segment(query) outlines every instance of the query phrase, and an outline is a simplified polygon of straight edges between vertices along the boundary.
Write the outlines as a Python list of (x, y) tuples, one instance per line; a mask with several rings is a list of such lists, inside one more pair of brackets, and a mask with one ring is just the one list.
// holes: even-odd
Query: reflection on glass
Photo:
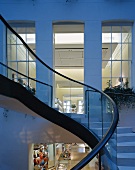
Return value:
[(18, 72), (23, 73), (21, 74), (27, 75), (28, 71), (26, 70), (28, 69), (26, 63), (27, 62), (18, 62)]
[(111, 27), (109, 26), (103, 26), (102, 29), (102, 43), (111, 43)]
[(36, 63), (34, 62), (29, 62), (29, 67), (28, 67), (29, 69), (28, 74), (29, 72), (29, 77), (34, 78), (36, 78)]
[(7, 29), (7, 44), (16, 44), (16, 37), (12, 32)]
[(103, 61), (102, 64), (102, 76), (105, 77), (110, 77), (111, 75), (111, 66), (109, 65), (109, 61)]
[(119, 43), (112, 43), (111, 45), (112, 59), (113, 60), (121, 60), (121, 44)]
[(109, 87), (111, 86), (107, 83), (110, 81), (110, 77), (106, 78), (102, 78), (102, 84), (103, 90), (108, 87)]
[(22, 45), (18, 45), (16, 46), (17, 48), (17, 53), (16, 51), (17, 59), (18, 61), (23, 60), (23, 61), (27, 59), (28, 53), (27, 49)]
[(8, 66), (14, 69), (15, 71), (17, 68), (17, 63), (15, 62), (8, 62)]
[(126, 61), (122, 61), (122, 77), (129, 77), (130, 75), (130, 70), (129, 68), (130, 64), (129, 66), (130, 62)]
[(122, 43), (131, 43), (132, 41), (132, 37), (131, 28), (133, 27), (129, 26), (122, 26)]
[(132, 51), (131, 50), (131, 44), (122, 44), (122, 60), (130, 60), (131, 58)]
[(111, 59), (111, 44), (107, 43), (103, 43), (102, 46), (102, 60), (107, 60)]
[(121, 27), (119, 26), (112, 26), (112, 43), (120, 43), (121, 41)]
[(7, 57), (8, 61), (16, 61), (17, 60), (16, 56), (17, 58), (16, 52), (17, 48), (16, 50), (16, 45), (7, 45)]
[(114, 77), (116, 78), (112, 78), (112, 87), (114, 87), (120, 85), (122, 83), (119, 81), (119, 77)]
[(117, 77), (121, 76), (121, 61), (112, 61), (112, 77)]

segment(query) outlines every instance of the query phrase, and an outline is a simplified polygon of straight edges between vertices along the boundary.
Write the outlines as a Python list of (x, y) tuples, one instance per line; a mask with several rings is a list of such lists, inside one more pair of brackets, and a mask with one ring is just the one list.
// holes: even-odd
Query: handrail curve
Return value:
[(3, 15), (0, 15), (0, 19), (8, 29), (16, 35), (27, 49), (31, 52), (34, 57), (47, 68), (53, 72), (66, 79), (79, 84), (92, 89), (96, 92), (98, 92), (104, 96), (112, 103), (114, 111), (114, 114), (112, 122), (110, 127), (104, 136), (101, 140), (93, 149), (89, 154), (76, 165), (70, 170), (77, 170), (81, 169), (91, 161), (103, 148), (109, 140), (113, 134), (116, 128), (119, 118), (118, 110), (116, 105), (115, 103), (108, 95), (101, 91), (91, 86), (85, 84), (81, 82), (79, 82), (60, 73), (55, 70), (54, 70), (38, 57), (30, 48), (25, 42), (12, 28), (6, 21), (2, 16)]

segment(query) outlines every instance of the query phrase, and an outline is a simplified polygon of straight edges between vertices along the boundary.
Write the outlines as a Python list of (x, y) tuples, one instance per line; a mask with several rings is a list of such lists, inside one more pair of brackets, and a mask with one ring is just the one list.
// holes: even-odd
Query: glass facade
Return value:
[(116, 26), (117, 24), (116, 24), (113, 26), (103, 25), (102, 28), (102, 87), (103, 91), (107, 86), (108, 88), (108, 82), (110, 82), (110, 86), (112, 87), (120, 85), (122, 86), (127, 82), (129, 82), (129, 88), (131, 85), (131, 69), (132, 49), (132, 27), (131, 25), (125, 26), (126, 24), (123, 26), (123, 24), (118, 24), (120, 26)]

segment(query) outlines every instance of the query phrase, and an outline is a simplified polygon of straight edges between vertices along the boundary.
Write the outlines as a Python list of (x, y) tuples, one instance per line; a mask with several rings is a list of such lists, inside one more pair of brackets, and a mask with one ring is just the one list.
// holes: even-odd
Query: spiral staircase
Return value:
[[(44, 71), (44, 76), (38, 72), (38, 80), (27, 75), (25, 73), (19, 72), (5, 63), (7, 62), (1, 56), (0, 63), (0, 95), (3, 100), (7, 97), (18, 101), (24, 105), (30, 110), (35, 113), (47, 120), (65, 129), (78, 137), (86, 143), (93, 150), (76, 165), (71, 170), (77, 170), (81, 169), (87, 165), (97, 154), (99, 158), (99, 169), (106, 169), (117, 170), (117, 135), (116, 128), (118, 121), (118, 111), (116, 106), (112, 99), (102, 92), (92, 87), (81, 82), (79, 82), (59, 73), (51, 68), (34, 53), (24, 41), (10, 26), (2, 16), (0, 16), (1, 23), (0, 28), (1, 33), (11, 32), (6, 42), (4, 36), (1, 36), (0, 44), (1, 48), (1, 54), (4, 54), (3, 50), (7, 45), (9, 43), (9, 39), (15, 45), (17, 41), (27, 50), (27, 54), (36, 60), (37, 69), (40, 68), (40, 70)], [(71, 88), (77, 85), (78, 87), (82, 87), (85, 92), (84, 95), (84, 114), (77, 114), (63, 113), (56, 109), (53, 105), (53, 97), (52, 77), (55, 75), (66, 81), (66, 84), (69, 84)], [(6, 104), (1, 100), (0, 106), (10, 108), (11, 105), (8, 101)], [(24, 85), (18, 78), (23, 77), (27, 81), (27, 85)], [(36, 85), (36, 90), (30, 87), (30, 82), (34, 82)], [(16, 50), (20, 50), (19, 48)]]

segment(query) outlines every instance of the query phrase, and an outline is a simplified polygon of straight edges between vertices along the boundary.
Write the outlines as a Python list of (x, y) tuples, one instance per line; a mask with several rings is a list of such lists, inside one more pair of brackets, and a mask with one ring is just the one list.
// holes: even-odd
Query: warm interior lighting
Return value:
[(34, 43), (35, 45), (35, 34), (19, 34), (22, 38), (27, 44), (33, 44)]
[(56, 33), (55, 36), (55, 44), (84, 44), (84, 33)]

